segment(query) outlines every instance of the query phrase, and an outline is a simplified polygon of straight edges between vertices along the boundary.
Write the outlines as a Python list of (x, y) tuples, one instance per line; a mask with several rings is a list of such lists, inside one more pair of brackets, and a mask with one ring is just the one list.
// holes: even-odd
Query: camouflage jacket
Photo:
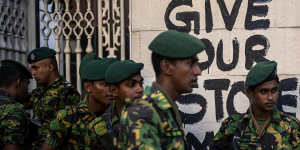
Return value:
[(157, 83), (153, 83), (152, 87), (146, 87), (144, 94), (141, 100), (136, 101), (125, 109), (122, 113), (120, 118), (122, 134), (122, 141), (120, 144), (123, 149), (150, 149), (161, 150), (159, 149), (168, 150), (174, 149), (178, 150), (182, 150), (186, 148), (186, 142), (183, 128), (179, 113), (178, 108), (174, 101), (169, 98)]
[(113, 149), (120, 149), (120, 144), (119, 144), (121, 136), (121, 131), (120, 118), (117, 113), (117, 110), (115, 102), (113, 102), (111, 106), (108, 110), (106, 114), (108, 116), (104, 118), (108, 118), (107, 122), (109, 122), (109, 127), (111, 134), (113, 138)]
[(59, 77), (48, 87), (46, 88), (41, 86), (35, 89), (31, 94), (30, 100), (28, 104), (25, 104), (26, 108), (32, 108), (33, 110), (33, 119), (38, 121), (40, 122), (42, 127), (39, 130), (39, 136), (45, 137), (47, 133), (47, 129), (49, 129), (49, 125), (50, 121), (54, 119), (56, 117), (56, 113), (61, 109), (63, 109), (67, 106), (72, 105), (76, 105), (78, 104), (80, 100), (80, 96), (78, 92), (76, 90), (71, 84), (72, 83), (65, 82), (63, 78)]
[[(111, 149), (112, 142), (112, 138), (108, 131), (107, 124), (101, 116), (97, 117), (95, 113), (89, 112), (85, 97), (84, 102), (81, 102), (77, 107), (67, 108), (58, 112), (56, 120), (51, 121), (50, 126), (50, 130), (46, 139), (46, 144), (56, 148), (56, 149), (69, 150), (76, 150), (105, 149)], [(111, 142), (111, 145), (107, 144)]]
[(273, 111), (271, 120), (269, 124), (265, 129), (260, 139), (255, 129), (253, 120), (251, 118), (249, 111), (243, 115), (235, 114), (228, 118), (223, 122), (219, 131), (215, 136), (213, 140), (212, 149), (224, 149), (228, 150), (233, 149), (250, 150), (248, 149), (255, 150), (269, 149), (278, 150), (289, 150), (300, 149), (300, 122), (294, 117), (286, 114), (282, 112), (275, 108)]
[(29, 127), (28, 127), (30, 123), (29, 117), (25, 111), (22, 105), (14, 100), (10, 99), (5, 92), (1, 91), (0, 92), (0, 149), (3, 149), (4, 145), (9, 144), (17, 144), (26, 149), (30, 149), (28, 146), (31, 144), (26, 141), (28, 139), (29, 131)]

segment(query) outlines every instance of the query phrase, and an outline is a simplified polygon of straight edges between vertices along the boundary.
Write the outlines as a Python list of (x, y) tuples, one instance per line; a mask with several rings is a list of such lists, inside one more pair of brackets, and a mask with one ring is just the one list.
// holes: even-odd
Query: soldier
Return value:
[(249, 72), (246, 78), (245, 84), (246, 92), (250, 99), (250, 106), (247, 112), (243, 114), (235, 114), (229, 117), (223, 122), (219, 131), (215, 136), (213, 140), (212, 149), (217, 150), (221, 150), (240, 149), (244, 150), (253, 149), (270, 149), (283, 150), (300, 149), (300, 122), (294, 117), (280, 111), (276, 108), (276, 104), (279, 94), (279, 79), (277, 75), (277, 63), (273, 61), (257, 63)]
[(90, 61), (98, 59), (102, 59), (98, 57), (96, 53), (87, 53), (82, 59), (80, 64), (79, 71), (80, 76), (82, 76), (83, 72), (84, 74), (83, 70), (84, 66), (90, 62)]
[(51, 120), (55, 118), (58, 110), (63, 109), (67, 106), (79, 104), (78, 103), (80, 99), (80, 95), (72, 85), (71, 83), (67, 82), (59, 75), (57, 63), (55, 57), (55, 51), (46, 47), (43, 47), (32, 50), (29, 54), (27, 60), (31, 65), (30, 71), (31, 69), (32, 74), (37, 82), (37, 88), (32, 91), (30, 100), (28, 104), (26, 104), (26, 108), (33, 108), (33, 119), (39, 121), (41, 126), (38, 131), (39, 140), (34, 143), (36, 149), (39, 149), (40, 145), (44, 140), (47, 134), (47, 129), (49, 129), (49, 125)]
[(110, 112), (110, 116), (113, 130), (114, 144), (114, 149), (116, 149), (120, 148), (120, 144), (119, 143), (121, 136), (120, 119), (121, 113), (124, 107), (126, 102), (124, 101), (131, 101), (142, 98), (143, 92), (143, 78), (141, 75), (141, 71), (143, 68), (144, 64), (142, 63), (135, 63), (134, 61), (130, 60), (125, 60), (123, 61), (117, 62), (111, 65), (106, 72), (105, 77), (105, 81), (109, 84), (114, 96), (116, 97), (111, 108)]
[(127, 108), (121, 115), (121, 127), (123, 132), (122, 139), (122, 144), (129, 147), (121, 147), (124, 149), (153, 149), (157, 150), (164, 149), (174, 149), (181, 150), (187, 148), (182, 124), (177, 106), (175, 102), (182, 93), (190, 93), (194, 87), (197, 87), (197, 78), (201, 73), (196, 55), (204, 49), (204, 45), (201, 40), (186, 33), (176, 32), (178, 31), (170, 30), (160, 34), (153, 40), (149, 46), (149, 48), (152, 52), (152, 63), (156, 77), (156, 82), (153, 83), (151, 87), (146, 87), (144, 94), (141, 100), (136, 101)]
[(110, 131), (107, 123), (102, 116), (114, 99), (113, 95), (109, 90), (108, 86), (104, 80), (105, 71), (107, 70), (108, 66), (118, 60), (114, 59), (96, 59), (89, 62), (82, 66), (82, 72), (80, 72), (81, 78), (83, 81), (84, 87), (86, 91), (86, 95), (83, 98), (82, 104), (81, 102), (78, 107), (69, 108), (59, 111), (56, 119), (51, 122), (50, 127), (50, 131), (46, 140), (45, 144), (43, 144), (42, 150), (51, 150), (55, 149), (68, 150), (82, 150), (97, 149), (112, 150), (112, 135)]
[(30, 149), (31, 143), (28, 143), (29, 135), (30, 131), (29, 129), (30, 123), (30, 119), (28, 115), (25, 111), (21, 102), (28, 100), (28, 87), (29, 81), (32, 77), (31, 73), (21, 64), (17, 62), (10, 60), (2, 60), (0, 66), (0, 126), (0, 149), (9, 150), (17, 150), (22, 148), (26, 149)]
[[(96, 53), (88, 53), (85, 55), (84, 56), (81, 61), (79, 69), (79, 76), (82, 76), (83, 72), (84, 74), (83, 70), (84, 66), (89, 62), (93, 60), (100, 59), (102, 58), (98, 57)], [(81, 97), (85, 97), (86, 91), (83, 89), (81, 96)], [(86, 102), (84, 101), (83, 101), (84, 103)]]

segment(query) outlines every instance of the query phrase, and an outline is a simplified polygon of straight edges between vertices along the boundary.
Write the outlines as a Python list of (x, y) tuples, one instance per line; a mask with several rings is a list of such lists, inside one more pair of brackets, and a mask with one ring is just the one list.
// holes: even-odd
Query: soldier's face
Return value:
[(188, 93), (192, 92), (192, 89), (198, 87), (197, 76), (201, 75), (201, 71), (198, 64), (198, 60), (197, 57), (193, 57), (191, 58), (176, 60), (173, 66), (173, 69), (171, 77), (172, 79), (173, 85), (178, 93), (182, 94), (183, 93)]
[(247, 89), (247, 92), (251, 100), (251, 104), (254, 111), (256, 110), (262, 112), (268, 112), (273, 110), (276, 105), (279, 95), (279, 85), (277, 81), (275, 80), (271, 80), (273, 81), (268, 81), (258, 86), (253, 90), (249, 89)]
[(31, 64), (30, 70), (31, 72), (38, 84), (44, 84), (48, 83), (49, 78), (49, 74), (52, 67), (50, 66), (51, 64), (49, 60), (48, 59), (44, 59), (39, 61), (38, 61)]
[(109, 90), (109, 86), (107, 85), (105, 81), (101, 80), (102, 81), (97, 81), (91, 82), (91, 85), (89, 90), (88, 91), (89, 95), (93, 97), (93, 99), (101, 103), (108, 104), (110, 104), (114, 99), (114, 98), (111, 91)]
[(123, 101), (128, 98), (131, 100), (133, 100), (140, 99), (142, 96), (144, 91), (143, 88), (143, 78), (140, 74), (136, 75), (127, 80), (124, 81), (119, 84), (119, 88), (117, 89), (118, 93), (118, 97)]

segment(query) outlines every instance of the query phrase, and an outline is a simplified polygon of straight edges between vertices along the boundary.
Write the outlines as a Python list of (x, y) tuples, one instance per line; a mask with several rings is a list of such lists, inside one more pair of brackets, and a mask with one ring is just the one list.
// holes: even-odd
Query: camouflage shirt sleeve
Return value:
[(28, 123), (26, 113), (21, 107), (21, 106), (17, 104), (18, 105), (13, 104), (15, 105), (10, 105), (6, 106), (5, 114), (3, 120), (1, 118), (0, 127), (4, 129), (3, 141), (4, 145), (9, 144), (18, 144), (23, 145), (25, 141), (26, 136), (27, 138), (28, 131), (26, 127)]
[(300, 150), (300, 121), (294, 117), (291, 117), (292, 121), (291, 122), (292, 132), (291, 130), (292, 134), (291, 143), (293, 145), (293, 149), (298, 150)]
[(26, 109), (32, 109), (33, 107), (33, 101), (32, 97), (36, 96), (37, 95), (37, 91), (39, 90), (35, 89), (30, 93), (30, 94), (28, 98), (28, 102), (27, 100), (26, 102), (22, 103), (24, 107), (24, 109), (28, 110)]
[(138, 104), (128, 108), (126, 111), (124, 111), (121, 117), (121, 124), (122, 136), (123, 140), (121, 146), (122, 147), (128, 149), (152, 150), (154, 149), (156, 150), (160, 150), (161, 148), (160, 144), (159, 129), (159, 119), (157, 114), (156, 114), (154, 109), (150, 106), (139, 104)]
[(61, 109), (65, 108), (65, 106), (72, 105), (78, 105), (80, 101), (80, 95), (77, 91), (73, 86), (68, 84), (65, 88), (64, 88), (59, 91), (60, 95), (64, 96), (63, 97), (64, 101), (59, 101), (64, 103), (65, 104), (61, 104), (59, 105), (64, 107), (60, 108)]
[(63, 143), (64, 143), (64, 138), (65, 140), (68, 134), (68, 130), (71, 126), (72, 128), (72, 123), (67, 120), (68, 116), (70, 116), (71, 111), (69, 110), (71, 109), (63, 109), (65, 110), (60, 110), (57, 114), (57, 118), (51, 121), (47, 137), (45, 143), (55, 148), (59, 146)]
[(109, 132), (107, 127), (107, 123), (102, 117), (98, 117), (95, 119), (90, 123), (89, 123), (88, 127), (91, 132), (89, 136), (90, 136), (91, 142), (91, 147), (94, 149), (108, 150), (112, 150), (113, 148), (113, 144), (112, 133)]
[(229, 117), (223, 121), (219, 130), (216, 134), (213, 140), (213, 142), (211, 148), (213, 150), (214, 150), (233, 149), (232, 144), (233, 137), (236, 131), (237, 127), (238, 121), (239, 115), (234, 115), (230, 117)]

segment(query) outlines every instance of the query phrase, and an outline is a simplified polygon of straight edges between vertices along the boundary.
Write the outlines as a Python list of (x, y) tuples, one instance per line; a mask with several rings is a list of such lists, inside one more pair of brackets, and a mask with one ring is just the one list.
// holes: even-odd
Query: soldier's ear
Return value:
[(17, 84), (15, 84), (17, 88), (18, 87), (21, 87), (22, 85), (22, 79), (20, 78), (18, 78), (15, 83)]
[(246, 87), (246, 93), (248, 97), (250, 100), (251, 102), (254, 96), (254, 90), (248, 87)]
[(54, 65), (51, 63), (49, 63), (49, 69), (51, 72), (54, 71)]
[(83, 83), (84, 89), (88, 92), (86, 93), (90, 93), (92, 88), (92, 86), (91, 82), (85, 82)]
[(162, 72), (160, 73), (167, 75), (168, 75), (168, 76), (173, 74), (174, 66), (174, 64), (170, 61), (166, 59), (162, 59), (164, 60), (161, 60), (160, 64), (161, 70)]

